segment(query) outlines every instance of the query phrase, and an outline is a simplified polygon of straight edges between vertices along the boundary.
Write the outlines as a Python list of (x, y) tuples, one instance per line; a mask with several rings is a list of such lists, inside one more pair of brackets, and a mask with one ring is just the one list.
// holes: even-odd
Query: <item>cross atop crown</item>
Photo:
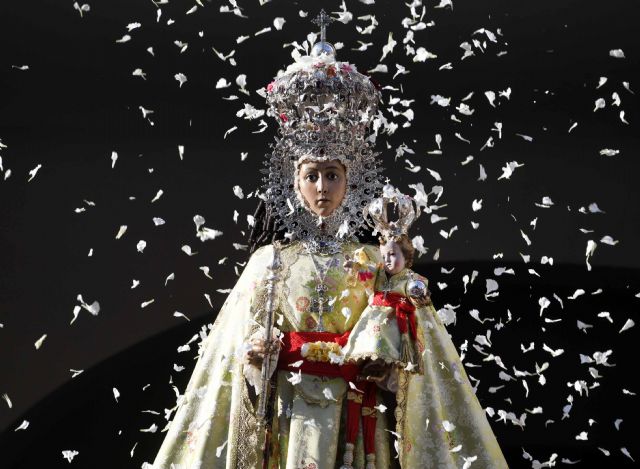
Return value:
[(311, 20), (312, 22), (320, 27), (321, 31), (321, 43), (326, 43), (326, 27), (330, 24), (336, 20), (325, 13), (324, 9), (321, 10), (317, 17)]

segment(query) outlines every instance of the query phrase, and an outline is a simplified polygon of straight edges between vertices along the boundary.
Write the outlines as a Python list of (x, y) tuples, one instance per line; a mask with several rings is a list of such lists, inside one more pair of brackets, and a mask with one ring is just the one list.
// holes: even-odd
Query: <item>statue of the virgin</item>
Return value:
[(203, 345), (190, 382), (177, 404), (163, 443), (153, 465), (153, 469), (278, 468), (284, 469), (385, 468), (507, 468), (504, 457), (446, 330), (423, 287), (413, 298), (418, 363), (414, 367), (397, 368), (373, 357), (352, 364), (340, 353), (357, 327), (371, 295), (367, 275), (357, 275), (344, 266), (358, 255), (382, 266), (379, 247), (361, 242), (364, 226), (363, 211), (382, 190), (379, 164), (369, 131), (381, 97), (375, 86), (350, 63), (337, 61), (334, 47), (324, 39), (324, 15), (319, 17), (323, 34), (309, 56), (301, 57), (267, 87), (266, 94), (271, 113), (279, 122), (279, 132), (265, 168), (263, 199), (251, 238), (252, 256), (221, 309)]

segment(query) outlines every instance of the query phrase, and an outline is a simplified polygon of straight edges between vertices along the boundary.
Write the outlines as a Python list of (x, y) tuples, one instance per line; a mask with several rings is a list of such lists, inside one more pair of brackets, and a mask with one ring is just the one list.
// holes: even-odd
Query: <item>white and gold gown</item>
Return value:
[[(270, 245), (259, 249), (254, 253), (218, 315), (211, 331), (205, 340), (196, 366), (153, 465), (153, 469), (173, 469), (262, 468), (265, 438), (255, 414), (255, 395), (245, 376), (243, 360), (237, 353), (264, 321), (265, 281), (274, 248)], [(396, 428), (389, 428), (385, 413), (378, 411), (376, 433), (376, 468), (387, 469), (397, 456), (403, 469), (433, 468), (444, 469), (461, 468), (466, 461), (471, 461), (471, 469), (504, 469), (507, 465), (483, 410), (475, 395), (452, 342), (433, 307), (417, 308), (418, 336), (424, 347), (422, 355), (422, 375), (400, 373), (396, 415), (398, 422)], [(274, 408), (266, 467), (276, 469), (336, 469), (341, 466), (345, 425), (344, 409), (349, 385), (344, 379), (300, 373), (295, 380), (296, 368), (276, 370)], [(313, 261), (301, 243), (295, 242), (281, 250), (282, 269), (277, 289), (275, 318), (279, 329), (284, 332), (314, 331), (318, 323), (316, 287), (318, 279)], [(335, 298), (326, 309), (322, 319), (326, 331), (341, 334), (355, 329), (368, 302), (368, 285), (342, 268), (346, 255), (352, 257), (356, 249), (363, 248), (369, 258), (377, 262), (380, 258), (378, 247), (346, 242), (336, 256), (315, 254), (315, 261), (329, 268), (323, 283), (328, 287), (327, 298)], [(364, 452), (360, 438), (355, 447), (353, 468), (364, 468)], [(400, 434), (396, 453), (391, 430)], [(442, 424), (445, 420), (456, 427), (447, 432)]]

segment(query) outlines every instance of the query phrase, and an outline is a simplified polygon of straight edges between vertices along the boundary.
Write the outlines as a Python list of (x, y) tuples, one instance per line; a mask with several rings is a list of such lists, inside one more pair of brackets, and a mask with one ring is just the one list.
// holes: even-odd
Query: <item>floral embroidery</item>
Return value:
[(381, 330), (381, 328), (379, 324), (375, 324), (372, 328), (373, 335), (377, 337), (380, 336)]
[(310, 302), (309, 298), (307, 297), (301, 296), (297, 298), (296, 303), (296, 309), (300, 312), (306, 312), (308, 309)]
[(194, 432), (190, 431), (186, 431), (187, 435), (186, 440), (187, 446), (190, 453), (194, 451), (198, 437), (197, 431)]
[(309, 464), (305, 465), (304, 466), (305, 463), (303, 459), (301, 463), (304, 465), (301, 468), (302, 469), (317, 469), (317, 465), (315, 463), (311, 462)]
[(305, 324), (308, 330), (316, 329), (315, 328), (317, 324), (316, 320), (310, 315), (306, 317)]
[(404, 450), (407, 454), (408, 453), (412, 450), (412, 443), (409, 441), (407, 441), (404, 446)]
[(448, 445), (450, 449), (455, 447), (456, 446), (454, 442), (453, 441), (451, 434), (448, 432), (445, 433), (445, 438), (447, 441)]

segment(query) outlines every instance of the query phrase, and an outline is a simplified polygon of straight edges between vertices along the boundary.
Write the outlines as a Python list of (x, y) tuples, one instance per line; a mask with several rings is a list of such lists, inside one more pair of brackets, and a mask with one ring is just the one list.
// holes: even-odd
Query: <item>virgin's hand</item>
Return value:
[(278, 352), (280, 348), (280, 343), (278, 339), (273, 339), (270, 344), (265, 344), (264, 339), (254, 338), (249, 341), (251, 348), (246, 353), (245, 358), (245, 362), (260, 369), (265, 356), (274, 354)]
[(365, 364), (362, 368), (359, 375), (357, 376), (357, 380), (363, 381), (362, 380), (375, 382), (378, 383), (384, 382), (388, 377), (391, 370), (391, 366), (385, 363), (381, 360), (377, 360), (375, 361), (371, 361)]

